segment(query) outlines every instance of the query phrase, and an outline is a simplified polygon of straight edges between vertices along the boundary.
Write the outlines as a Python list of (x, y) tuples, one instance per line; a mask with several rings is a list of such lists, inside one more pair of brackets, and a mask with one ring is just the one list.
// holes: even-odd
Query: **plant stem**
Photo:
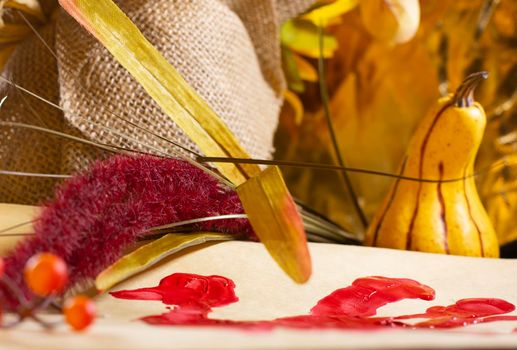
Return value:
[(2, 282), (12, 294), (12, 296), (17, 298), (19, 302), (22, 307), (27, 308), (29, 307), (29, 302), (23, 293), (18, 286), (7, 276), (5, 275), (0, 278), (0, 282)]
[[(318, 59), (318, 69), (320, 93), (323, 106), (324, 114), (331, 138), (333, 149), (340, 167), (345, 167), (345, 163), (339, 147), (332, 120), (329, 104), (329, 98), (326, 84), (325, 67), (323, 53), (323, 30), (322, 25), (318, 26), (319, 32), (319, 49), (320, 51)], [(351, 199), (355, 210), (363, 227), (366, 228), (368, 224), (364, 213), (358, 201), (357, 195), (354, 190), (350, 179), (346, 170), (341, 171), (341, 175)]]
[(465, 78), (465, 79), (458, 88), (453, 98), (453, 102), (456, 107), (465, 108), (472, 106), (474, 102), (474, 97), (473, 95), (476, 88), (480, 82), (488, 78), (488, 73), (484, 71), (474, 73)]

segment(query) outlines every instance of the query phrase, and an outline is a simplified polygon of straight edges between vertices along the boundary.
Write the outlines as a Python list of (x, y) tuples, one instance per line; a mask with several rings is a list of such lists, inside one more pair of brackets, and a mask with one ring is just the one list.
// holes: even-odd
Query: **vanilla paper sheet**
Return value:
[[(400, 277), (414, 279), (435, 289), (436, 297), (434, 301), (405, 300), (379, 308), (378, 316), (392, 316), (422, 312), (432, 305), (449, 305), (460, 299), (479, 297), (500, 298), (517, 305), (517, 261), (458, 257), (382, 249), (322, 244), (310, 244), (314, 274), (306, 285), (296, 285), (277, 267), (261, 244), (246, 242), (226, 242), (193, 249), (165, 261), (150, 271), (145, 272), (113, 288), (119, 290), (156, 286), (163, 277), (179, 272), (206, 275), (219, 275), (232, 279), (236, 285), (235, 291), (240, 301), (217, 308), (210, 314), (210, 318), (240, 320), (268, 320), (281, 317), (307, 314), (316, 302), (337, 289), (349, 286), (356, 278), (370, 276)], [(136, 319), (144, 316), (157, 315), (167, 311), (166, 306), (159, 301), (141, 301), (116, 299), (107, 293), (96, 297), (100, 315), (93, 327), (81, 334), (70, 332), (65, 325), (51, 332), (45, 332), (37, 325), (29, 322), (18, 328), (0, 332), (0, 349), (7, 349), (172, 349), (312, 349), (425, 348), (517, 348), (517, 320), (482, 324), (451, 330), (415, 330), (387, 329), (371, 331), (311, 330), (276, 329), (271, 331), (248, 331), (237, 329), (206, 327), (150, 326)], [(28, 212), (12, 211), (10, 223), (4, 212), (5, 207), (0, 207), (0, 229), (13, 224), (14, 216), (27, 220)], [(517, 315), (516, 311), (508, 315)]]
[[(4, 204), (0, 203), (0, 231), (4, 231), (0, 235), (0, 255), (4, 255), (8, 250), (14, 246), (17, 241), (21, 238), (19, 235), (26, 235), (32, 233), (32, 221), (36, 214), (38, 209), (37, 207), (11, 204)], [(14, 228), (7, 231), (5, 231), (6, 229), (12, 227)]]

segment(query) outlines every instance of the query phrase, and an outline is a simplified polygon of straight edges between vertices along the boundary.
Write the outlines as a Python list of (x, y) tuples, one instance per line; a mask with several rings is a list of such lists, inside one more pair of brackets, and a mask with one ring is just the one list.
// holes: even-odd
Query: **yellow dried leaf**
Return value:
[(8, 8), (13, 9), (38, 20), (44, 22), (45, 18), (38, 0), (0, 0), (0, 70), (2, 69), (16, 48), (16, 45), (30, 35), (32, 35), (32, 30), (22, 18), (18, 16), (4, 16), (4, 9)]
[(237, 192), (255, 232), (270, 254), (283, 270), (296, 282), (303, 283), (307, 281), (311, 274), (311, 260), (306, 241), (303, 225), (295, 204), (284, 182), (278, 166), (272, 166), (263, 171), (259, 176), (252, 178), (237, 188)]
[[(107, 48), (122, 66), (124, 66), (158, 104), (197, 145), (205, 155), (215, 157), (249, 158), (232, 133), (210, 107), (188, 84), (179, 73), (142, 34), (135, 25), (118, 7), (112, 0), (59, 0), (60, 5), (81, 24)], [(269, 179), (268, 185), (283, 189), (292, 206), (270, 206), (276, 202), (275, 193), (264, 192), (252, 185), (247, 185), (246, 178), (262, 179), (263, 175), (258, 164), (235, 164), (222, 162), (218, 169), (234, 184), (238, 186), (244, 183), (244, 187), (251, 190), (245, 192), (247, 204), (252, 197), (253, 203), (271, 208), (261, 217), (254, 216), (248, 217), (258, 236), (274, 257), (294, 280), (305, 281), (310, 273), (310, 259), (303, 260), (301, 252), (308, 249), (301, 219), (280, 175)], [(287, 233), (271, 227), (261, 225), (262, 221), (269, 222), (273, 220), (279, 220), (290, 223), (287, 227), (292, 231)], [(301, 228), (298, 235), (294, 235), (295, 228)], [(286, 225), (276, 225), (282, 228)], [(275, 245), (280, 248), (271, 248)], [(249, 206), (246, 211), (251, 210)]]
[(362, 1), (360, 5), (360, 11), (362, 20), (366, 28), (375, 38), (390, 43), (403, 43), (408, 41), (413, 38), (417, 31), (420, 23), (420, 6), (418, 0), (369, 0), (367, 1)]
[(357, 0), (338, 0), (326, 5), (318, 7), (301, 17), (312, 22), (317, 25), (320, 25), (324, 27), (335, 23), (335, 19), (338, 18), (343, 14), (355, 8), (359, 1)]
[(26, 37), (32, 33), (30, 28), (24, 24), (9, 24), (5, 23), (0, 26), (0, 44), (12, 44), (18, 42)]
[[(198, 146), (206, 156), (223, 157), (250, 158), (229, 129), (202, 98), (193, 90), (178, 72), (143, 35), (130, 19), (125, 15), (112, 0), (59, 0), (60, 4), (110, 51), (120, 64), (124, 66), (158, 104)], [(249, 164), (236, 165), (229, 163), (220, 163), (218, 168), (229, 180), (238, 185), (245, 181), (247, 177), (255, 176), (260, 173), (260, 169), (257, 165)]]
[[(300, 20), (291, 20), (283, 23), (281, 30), (281, 40), (282, 44), (294, 51), (313, 58), (317, 58), (320, 56), (319, 33), (319, 28), (312, 22)], [(337, 42), (335, 38), (327, 34), (324, 34), (323, 39), (323, 57), (327, 58), (332, 57), (337, 48)]]
[(492, 164), (493, 168), (483, 180), (481, 190), (482, 199), (497, 234), (500, 245), (502, 245), (517, 240), (517, 158), (517, 154), (513, 153), (503, 158), (503, 160)]
[(150, 243), (145, 245), (126, 255), (110, 266), (97, 276), (95, 283), (97, 289), (103, 291), (108, 289), (122, 281), (154, 265), (163, 259), (180, 251), (186, 248), (212, 241), (226, 241), (235, 239), (233, 235), (219, 233), (199, 232), (200, 233), (178, 234), (168, 234)]
[(289, 89), (295, 92), (299, 93), (303, 93), (305, 90), (305, 85), (301, 77), (297, 64), (295, 60), (295, 53), (287, 47), (283, 46), (282, 49), (282, 65), (284, 73), (287, 83)]
[(43, 13), (42, 9), (38, 0), (9, 0), (5, 2), (4, 7), (9, 8), (17, 9), (22, 11), (27, 14), (33, 16), (42, 21), (45, 21), (45, 17)]
[(316, 68), (309, 62), (299, 55), (295, 54), (293, 54), (293, 58), (296, 64), (297, 70), (298, 68), (298, 73), (301, 79), (304, 80), (311, 82), (317, 82), (318, 80), (318, 74)]
[[(425, 43), (415, 40), (407, 44), (390, 47), (379, 41), (373, 41), (365, 31), (357, 30), (360, 24), (359, 13), (350, 13), (350, 21), (332, 30), (333, 35), (339, 40), (339, 49), (328, 65), (329, 90), (332, 94), (330, 108), (338, 142), (346, 164), (351, 167), (396, 173), (411, 134), (420, 117), (438, 97), (438, 84), (436, 70), (429, 57)], [(289, 187), (297, 197), (328, 217), (355, 232), (361, 232), (361, 227), (353, 215), (354, 209), (349, 198), (341, 189), (338, 174), (307, 169), (286, 169)], [(279, 153), (278, 158), (296, 157), (296, 161), (333, 163), (332, 144), (322, 110), (312, 114), (307, 108), (304, 123), (298, 128), (290, 131), (296, 135), (289, 135), (292, 141)], [(385, 177), (360, 174), (350, 174), (353, 186), (361, 201), (363, 209), (368, 218), (374, 213), (393, 180)], [(320, 95), (316, 92), (312, 105), (317, 105)]]
[(295, 122), (296, 125), (300, 125), (302, 123), (304, 114), (304, 110), (303, 105), (298, 96), (294, 93), (288, 90), (285, 90), (283, 94), (285, 101), (289, 103), (289, 104), (292, 108), (294, 112), (294, 116)]

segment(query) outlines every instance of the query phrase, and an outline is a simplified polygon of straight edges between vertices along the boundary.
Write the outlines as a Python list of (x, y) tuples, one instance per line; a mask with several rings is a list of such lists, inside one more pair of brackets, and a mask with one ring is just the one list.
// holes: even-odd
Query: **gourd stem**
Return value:
[(465, 107), (470, 107), (474, 102), (474, 91), (481, 81), (488, 78), (488, 72), (484, 71), (469, 74), (458, 88), (452, 100), (454, 105), (454, 106), (462, 108)]

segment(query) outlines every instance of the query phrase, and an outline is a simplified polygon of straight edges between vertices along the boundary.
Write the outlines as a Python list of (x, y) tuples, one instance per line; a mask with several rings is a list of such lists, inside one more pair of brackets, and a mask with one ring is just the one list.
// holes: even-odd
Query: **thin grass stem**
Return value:
[[(319, 47), (318, 70), (320, 93), (323, 106), (323, 110), (330, 135), (333, 149), (339, 165), (341, 167), (346, 167), (345, 162), (340, 150), (334, 127), (330, 110), (330, 106), (325, 75), (325, 64), (323, 55), (324, 49), (323, 30), (322, 25), (318, 26), (319, 32)], [(365, 214), (360, 206), (359, 201), (347, 172), (343, 171), (341, 173), (344, 184), (350, 196), (354, 208), (363, 227), (366, 228), (368, 224)]]

